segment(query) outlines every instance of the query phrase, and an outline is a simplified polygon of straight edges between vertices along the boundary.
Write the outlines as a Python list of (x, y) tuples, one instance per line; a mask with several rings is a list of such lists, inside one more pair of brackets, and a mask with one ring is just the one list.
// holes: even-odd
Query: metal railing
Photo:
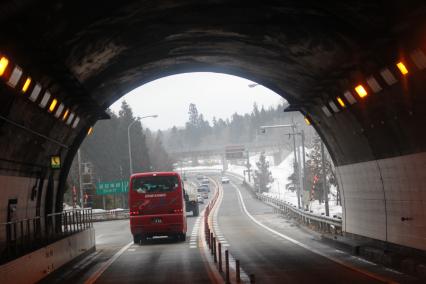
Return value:
[(256, 193), (257, 198), (270, 205), (280, 212), (280, 213), (288, 215), (293, 218), (303, 223), (308, 226), (313, 227), (318, 231), (331, 233), (338, 234), (342, 234), (342, 219), (336, 218), (314, 214), (310, 212), (299, 209), (294, 205), (288, 202), (269, 197), (258, 193)]
[(44, 217), (37, 217), (18, 220), (0, 224), (0, 230), (2, 230), (5, 238), (0, 243), (0, 264), (11, 260), (47, 245), (65, 237), (92, 227), (92, 209), (74, 209), (56, 213), (49, 214)]
[(95, 222), (103, 221), (116, 220), (129, 219), (129, 209), (126, 209), (122, 210), (113, 210), (102, 212), (92, 213), (92, 221)]
[[(279, 213), (285, 214), (314, 229), (318, 231), (337, 234), (342, 235), (342, 220), (339, 218), (330, 217), (311, 213), (311, 212), (300, 209), (295, 205), (285, 201), (270, 197), (257, 193), (251, 184), (244, 182), (245, 185), (251, 189), (258, 199), (270, 205), (276, 209)], [(226, 172), (231, 176), (241, 179), (243, 178), (239, 175), (234, 173)]]

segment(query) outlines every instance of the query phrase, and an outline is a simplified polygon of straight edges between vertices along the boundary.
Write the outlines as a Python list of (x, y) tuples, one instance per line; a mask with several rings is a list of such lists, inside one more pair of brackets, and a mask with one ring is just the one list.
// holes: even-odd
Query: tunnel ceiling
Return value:
[[(334, 3), (319, 1), (28, 1), (4, 1), (0, 4), (2, 29), (5, 34), (3, 49), (22, 58), (22, 64), (46, 75), (68, 88), (72, 87), (95, 98), (100, 105), (107, 106), (123, 94), (147, 81), (178, 72), (204, 70), (223, 72), (243, 76), (264, 84), (294, 103), (302, 103), (336, 87), (336, 83), (347, 78), (353, 70), (373, 68), (386, 62), (392, 54), (389, 47), (399, 47), (395, 40), (408, 27), (407, 23), (425, 16), (425, 7), (420, 2), (384, 1), (341, 1)], [(369, 62), (368, 66), (359, 62)]]
[[(61, 100), (75, 104), (83, 120), (75, 133), (57, 125), (55, 133), (57, 140), (69, 145), (77, 142), (77, 132), (85, 129), (103, 116), (102, 111), (124, 94), (144, 83), (172, 74), (195, 71), (214, 71), (245, 77), (268, 87), (287, 99), (293, 108), (309, 115), (326, 142), (338, 165), (425, 150), (426, 137), (417, 138), (414, 130), (405, 127), (404, 137), (392, 144), (381, 137), (394, 137), (402, 127), (393, 125), (370, 134), (366, 128), (376, 125), (378, 118), (373, 115), (385, 112), (393, 117), (394, 113), (376, 105), (372, 102), (369, 111), (359, 107), (340, 115), (340, 119), (326, 120), (320, 107), (366, 74), (371, 74), (383, 67), (393, 63), (400, 53), (417, 48), (425, 39), (426, 4), (422, 1), (152, 1), (60, 1), (11, 0), (0, 3), (0, 52), (15, 60), (21, 67), (55, 90)], [(16, 122), (16, 113), (29, 112), (26, 106), (12, 109), (2, 102), (4, 115)], [(51, 152), (48, 146), (40, 150), (41, 141), (28, 156), (44, 151)], [(37, 126), (42, 133), (52, 133), (49, 123)], [(28, 124), (42, 117), (27, 115)], [(0, 144), (0, 147), (14, 147), (17, 152), (21, 146)], [(12, 136), (13, 129), (2, 130)], [(17, 160), (9, 154), (8, 160)], [(393, 100), (395, 106), (401, 101)]]

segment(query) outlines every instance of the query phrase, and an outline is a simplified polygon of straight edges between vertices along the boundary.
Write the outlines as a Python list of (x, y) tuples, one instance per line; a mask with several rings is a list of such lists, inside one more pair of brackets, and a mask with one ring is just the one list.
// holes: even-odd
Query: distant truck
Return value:
[(198, 193), (196, 189), (192, 187), (185, 185), (185, 191), (184, 189), (185, 195), (185, 200), (186, 208), (186, 212), (190, 212), (192, 211), (193, 216), (199, 216), (199, 207), (197, 195)]

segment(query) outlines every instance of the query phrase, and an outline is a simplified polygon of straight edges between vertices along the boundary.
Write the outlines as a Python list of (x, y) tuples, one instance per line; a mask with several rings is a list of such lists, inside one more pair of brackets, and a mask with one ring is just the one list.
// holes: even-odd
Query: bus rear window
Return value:
[(178, 186), (178, 178), (175, 176), (148, 176), (144, 177), (137, 177), (132, 179), (132, 188), (134, 192), (141, 193), (160, 193), (171, 192), (175, 190)]

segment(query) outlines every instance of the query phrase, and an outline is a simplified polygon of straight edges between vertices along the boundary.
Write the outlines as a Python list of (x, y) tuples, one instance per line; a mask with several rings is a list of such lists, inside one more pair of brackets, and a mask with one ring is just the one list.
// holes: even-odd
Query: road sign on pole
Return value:
[(244, 157), (245, 146), (243, 145), (229, 145), (225, 147), (225, 155), (226, 159), (231, 160), (239, 159), (243, 159)]
[(96, 194), (98, 195), (102, 195), (115, 194), (124, 193), (128, 192), (129, 185), (129, 181), (125, 180), (116, 180), (118, 181), (104, 182), (98, 182), (96, 185)]

